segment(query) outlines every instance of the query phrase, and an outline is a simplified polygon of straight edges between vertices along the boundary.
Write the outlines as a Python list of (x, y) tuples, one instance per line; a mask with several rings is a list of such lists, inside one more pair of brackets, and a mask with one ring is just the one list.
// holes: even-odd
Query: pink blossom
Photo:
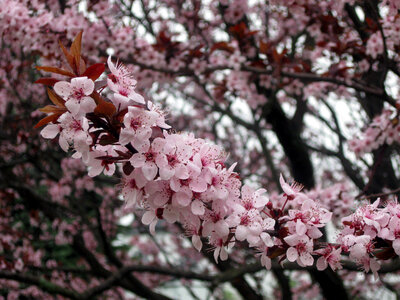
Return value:
[(280, 183), (282, 188), (284, 192), (284, 196), (286, 196), (288, 200), (293, 200), (296, 196), (302, 189), (303, 187), (302, 185), (298, 183), (294, 183), (290, 185), (286, 183), (281, 173), (280, 178)]
[(192, 154), (192, 149), (188, 143), (187, 143), (184, 135), (174, 134), (168, 135), (168, 133), (165, 137), (165, 142), (161, 153), (157, 157), (156, 162), (160, 172), (160, 177), (163, 179), (169, 179), (174, 176), (180, 179), (189, 179), (189, 173), (186, 164), (191, 156)]
[(96, 149), (89, 152), (88, 160), (86, 163), (89, 167), (88, 176), (93, 177), (97, 176), (104, 171), (104, 174), (110, 176), (114, 174), (116, 167), (114, 162), (112, 158), (115, 154), (112, 148), (106, 147), (97, 146)]
[(71, 79), (71, 82), (61, 81), (57, 82), (54, 86), (54, 89), (56, 93), (66, 100), (65, 105), (74, 117), (76, 116), (80, 116), (93, 111), (96, 106), (95, 102), (89, 95), (93, 94), (94, 88), (94, 82), (86, 77), (79, 77)]
[(322, 249), (318, 250), (314, 252), (322, 256), (318, 258), (316, 266), (317, 266), (317, 269), (321, 271), (327, 268), (328, 264), (334, 272), (335, 270), (343, 268), (342, 267), (340, 262), (341, 256), (340, 257), (341, 252), (341, 248), (336, 248), (330, 245)]
[(142, 201), (144, 196), (144, 191), (143, 189), (147, 182), (146, 178), (142, 174), (139, 169), (135, 169), (130, 175), (124, 176), (122, 181), (123, 183), (122, 194), (126, 202), (126, 207), (128, 208), (134, 206), (138, 201)]
[(135, 92), (136, 82), (132, 75), (129, 71), (124, 65), (120, 64), (114, 65), (111, 60), (111, 55), (107, 61), (108, 66), (111, 72), (111, 73), (108, 77), (107, 82), (108, 86), (114, 93), (111, 100), (114, 104), (118, 110), (122, 110), (126, 108), (130, 105), (134, 105), (136, 103), (145, 104), (144, 98), (139, 94)]
[(121, 145), (125, 145), (129, 143), (139, 151), (144, 153), (149, 148), (150, 144), (149, 139), (152, 133), (151, 127), (154, 126), (158, 115), (154, 112), (144, 110), (140, 108), (133, 106), (129, 106), (128, 111), (124, 117), (124, 127), (121, 131), (119, 141)]

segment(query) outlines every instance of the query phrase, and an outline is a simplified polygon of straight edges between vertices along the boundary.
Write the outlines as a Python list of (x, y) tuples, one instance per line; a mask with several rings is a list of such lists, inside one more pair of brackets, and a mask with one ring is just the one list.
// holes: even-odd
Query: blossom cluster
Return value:
[[(280, 184), (284, 192), (274, 201), (269, 200), (264, 189), (255, 190), (247, 185), (243, 185), (238, 174), (234, 172), (235, 164), (228, 168), (225, 163), (227, 155), (221, 147), (187, 133), (174, 133), (165, 120), (165, 112), (136, 92), (136, 81), (128, 69), (121, 64), (114, 64), (110, 58), (106, 61), (111, 72), (105, 79), (97, 80), (104, 71), (104, 65), (98, 64), (81, 71), (78, 67), (81, 59), (75, 55), (70, 60), (75, 74), (70, 81), (46, 80), (38, 81), (53, 86), (53, 91), (49, 89), (49, 96), (55, 106), (47, 106), (41, 110), (50, 114), (37, 125), (46, 125), (40, 133), (44, 138), (53, 139), (59, 134), (58, 142), (63, 150), (74, 149), (73, 158), (81, 158), (88, 168), (89, 176), (121, 174), (121, 188), (127, 209), (143, 208), (142, 223), (150, 226), (150, 232), (154, 233), (157, 222), (162, 219), (171, 224), (177, 222), (183, 225), (195, 248), (201, 251), (204, 237), (214, 249), (214, 259), (227, 260), (229, 250), (237, 242), (245, 241), (260, 252), (261, 262), (266, 268), (271, 268), (271, 257), (278, 257), (281, 261), (285, 259), (303, 266), (312, 266), (317, 255), (317, 268), (321, 270), (329, 266), (334, 270), (340, 268), (341, 251), (347, 252), (368, 270), (376, 271), (378, 266), (373, 258), (373, 240), (377, 237), (393, 242), (394, 253), (398, 254), (397, 232), (392, 232), (389, 225), (397, 224), (397, 206), (393, 205), (383, 211), (379, 210), (376, 204), (362, 208), (343, 220), (345, 227), (339, 236), (339, 244), (325, 244), (318, 241), (323, 235), (322, 230), (332, 218), (332, 213), (318, 201), (318, 196), (301, 192), (302, 186), (296, 183), (288, 185), (281, 174)], [(55, 71), (46, 66), (41, 69)], [(57, 68), (56, 73), (64, 73)]]
[(225, 165), (226, 153), (220, 148), (190, 134), (173, 133), (165, 122), (164, 113), (151, 102), (146, 100), (134, 90), (136, 82), (124, 66), (113, 64), (110, 57), (108, 64), (111, 73), (99, 88), (109, 90), (107, 104), (112, 104), (115, 112), (112, 116), (120, 120), (119, 131), (112, 137), (111, 123), (102, 127), (97, 125), (108, 122), (107, 118), (95, 116), (96, 103), (93, 97), (95, 84), (88, 76), (75, 77), (69, 81), (58, 81), (53, 85), (59, 104), (57, 120), (46, 125), (40, 134), (45, 138), (53, 139), (58, 135), (59, 144), (65, 152), (72, 148), (74, 152), (73, 157), (80, 158), (87, 165), (89, 176), (96, 176), (100, 174), (113, 175), (119, 165), (122, 169), (122, 191), (127, 207), (142, 206), (145, 210), (142, 219), (143, 223), (149, 225), (152, 233), (158, 220), (163, 219), (171, 223), (178, 221), (184, 226), (192, 237), (193, 244), (199, 251), (202, 246), (201, 237), (208, 237), (211, 245), (215, 247), (215, 258), (227, 259), (227, 253), (225, 248), (234, 243), (234, 235), (239, 241), (247, 239), (251, 244), (258, 244), (262, 231), (273, 229), (275, 220), (261, 216), (261, 211), (268, 201), (263, 189), (255, 191), (246, 185), (242, 187), (238, 174), (233, 171), (235, 164), (228, 169)]
[(394, 201), (389, 202), (385, 207), (380, 207), (381, 201), (377, 199), (374, 203), (361, 206), (351, 215), (343, 218), (342, 221), (344, 227), (340, 233), (337, 240), (341, 247), (343, 252), (348, 253), (350, 258), (363, 266), (366, 271), (370, 270), (376, 274), (380, 267), (380, 263), (376, 259), (388, 259), (400, 255), (400, 205)]
[(398, 117), (398, 113), (390, 109), (385, 109), (382, 114), (374, 118), (367, 128), (363, 133), (362, 138), (354, 138), (349, 141), (349, 148), (357, 155), (370, 152), (376, 149), (385, 143), (390, 145), (394, 142), (400, 141), (400, 126)]

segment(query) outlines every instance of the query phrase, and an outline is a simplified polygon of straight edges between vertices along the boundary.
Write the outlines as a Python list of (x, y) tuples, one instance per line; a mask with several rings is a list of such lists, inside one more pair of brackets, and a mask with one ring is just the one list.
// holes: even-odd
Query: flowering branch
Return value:
[[(162, 219), (170, 223), (180, 222), (191, 239), (194, 247), (200, 251), (203, 246), (202, 239), (207, 238), (214, 251), (214, 261), (227, 260), (229, 250), (238, 242), (247, 241), (250, 247), (258, 251), (262, 265), (268, 269), (272, 267), (271, 259), (278, 258), (280, 263), (286, 259), (304, 268), (313, 266), (317, 257), (316, 266), (319, 271), (329, 267), (333, 270), (342, 268), (340, 255), (347, 254), (367, 271), (371, 270), (376, 274), (380, 267), (378, 259), (390, 259), (400, 254), (400, 238), (396, 228), (400, 228), (398, 213), (400, 206), (396, 203), (390, 203), (386, 208), (379, 208), (379, 201), (361, 207), (353, 214), (343, 219), (344, 227), (337, 239), (337, 243), (322, 243), (318, 240), (323, 236), (322, 229), (331, 219), (333, 213), (302, 191), (302, 185), (295, 183), (289, 185), (281, 175), (279, 182), (284, 193), (277, 199), (269, 202), (264, 189), (255, 190), (242, 183), (238, 174), (234, 172), (235, 164), (229, 168), (225, 165), (226, 155), (223, 149), (191, 134), (174, 133), (166, 122), (164, 112), (135, 91), (136, 81), (128, 69), (120, 64), (114, 64), (110, 57), (107, 62), (110, 72), (106, 79), (98, 80), (104, 71), (104, 65), (98, 64), (88, 67), (81, 58), (80, 47), (82, 34), (78, 34), (69, 51), (62, 46), (63, 52), (70, 66), (69, 70), (52, 67), (38, 67), (38, 69), (71, 77), (70, 81), (61, 81), (47, 78), (37, 81), (48, 86), (48, 95), (53, 104), (40, 109), (49, 115), (38, 123), (37, 127), (45, 125), (40, 134), (45, 138), (53, 139), (58, 135), (59, 144), (64, 151), (74, 150), (73, 158), (81, 158), (88, 168), (88, 174), (93, 177), (103, 173), (111, 177), (119, 167), (122, 171), (122, 194), (129, 209), (143, 208), (142, 222), (150, 227), (150, 232), (154, 234), (157, 222)], [(98, 269), (98, 264), (88, 257), (88, 262)], [(106, 247), (106, 252), (112, 261), (114, 255)], [(107, 247), (106, 237), (100, 226), (100, 232)], [(116, 267), (122, 267), (121, 261), (114, 261)], [(127, 281), (136, 282), (135, 278), (128, 276)]]

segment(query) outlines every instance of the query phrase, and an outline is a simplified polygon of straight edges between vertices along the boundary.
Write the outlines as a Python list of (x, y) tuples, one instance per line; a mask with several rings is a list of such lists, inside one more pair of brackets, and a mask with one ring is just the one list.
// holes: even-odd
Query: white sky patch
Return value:
[(120, 224), (124, 226), (129, 226), (134, 220), (134, 216), (133, 214), (130, 214), (126, 215), (120, 218), (119, 223)]
[(385, 83), (385, 88), (386, 92), (390, 95), (395, 99), (398, 99), (399, 87), (398, 85), (399, 81), (399, 77), (391, 71), (389, 71), (386, 78)]
[(232, 103), (231, 108), (231, 109), (235, 116), (237, 116), (246, 122), (253, 123), (254, 121), (250, 108), (247, 103), (248, 102), (243, 99), (238, 98)]
[(355, 10), (357, 15), (359, 19), (363, 22), (365, 20), (365, 16), (364, 12), (361, 7), (357, 6), (356, 5)]

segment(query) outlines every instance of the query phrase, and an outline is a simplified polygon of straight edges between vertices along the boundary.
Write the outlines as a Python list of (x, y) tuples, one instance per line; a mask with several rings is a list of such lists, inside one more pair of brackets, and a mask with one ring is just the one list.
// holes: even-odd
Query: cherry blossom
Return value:
[(124, 65), (118, 63), (114, 65), (111, 60), (111, 55), (107, 61), (108, 66), (111, 72), (108, 76), (107, 82), (109, 87), (114, 93), (111, 99), (114, 104), (118, 110), (122, 110), (128, 107), (128, 105), (137, 103), (141, 104), (145, 104), (144, 98), (139, 94), (135, 92), (136, 81), (131, 74)]
[(66, 100), (65, 104), (68, 109), (74, 117), (83, 115), (89, 112), (92, 112), (96, 106), (95, 102), (92, 98), (87, 96), (91, 95), (94, 90), (94, 82), (86, 77), (78, 77), (72, 79), (71, 82), (61, 81), (57, 82), (54, 86), (55, 92)]

